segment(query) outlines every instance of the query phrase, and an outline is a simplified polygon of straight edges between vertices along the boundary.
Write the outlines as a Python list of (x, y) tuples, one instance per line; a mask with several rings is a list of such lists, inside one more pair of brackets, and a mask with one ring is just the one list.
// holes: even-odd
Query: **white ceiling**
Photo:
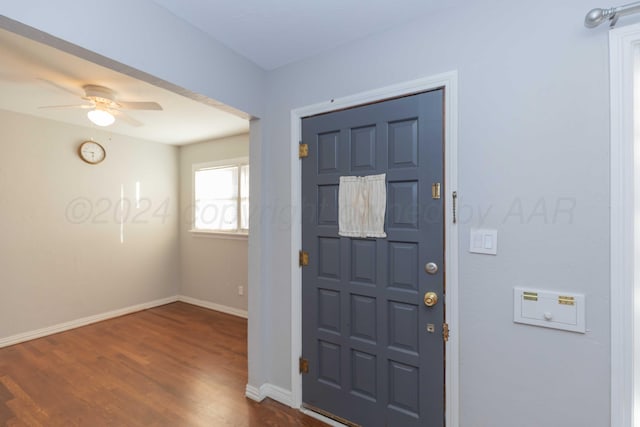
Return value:
[[(217, 108), (174, 93), (6, 31), (0, 29), (0, 109), (8, 110), (86, 127), (96, 127), (86, 119), (86, 109), (39, 109), (40, 106), (81, 104), (82, 86), (86, 84), (103, 85), (114, 90), (118, 99), (129, 101), (156, 101), (163, 107), (163, 111), (126, 111), (132, 118), (144, 124), (138, 128), (120, 120), (106, 129), (115, 133), (158, 142), (179, 145), (248, 132), (249, 124), (245, 117), (239, 117)], [(407, 22), (430, 13), (436, 13), (450, 7), (458, 0), (211, 0), (153, 0), (158, 4), (267, 70), (273, 69), (366, 36)]]
[(116, 123), (104, 129), (116, 133), (156, 142), (179, 145), (248, 132), (249, 125), (247, 120), (216, 108), (152, 85), (6, 31), (0, 29), (0, 109), (21, 113), (87, 127), (95, 127), (86, 117), (86, 109), (40, 109), (41, 106), (86, 104), (81, 98), (83, 94), (82, 86), (86, 84), (99, 84), (114, 90), (118, 99), (126, 101), (156, 101), (163, 107), (163, 111), (150, 111), (126, 110), (127, 114), (144, 125), (136, 127), (116, 119)]
[(155, 2), (267, 70), (271, 70), (343, 44), (403, 24), (427, 14), (435, 13), (452, 6), (457, 0), (244, 0), (240, 1), (226, 0), (154, 0)]

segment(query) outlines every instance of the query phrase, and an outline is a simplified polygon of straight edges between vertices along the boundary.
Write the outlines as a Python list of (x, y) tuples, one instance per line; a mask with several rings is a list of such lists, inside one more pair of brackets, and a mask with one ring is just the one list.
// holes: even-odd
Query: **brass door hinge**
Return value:
[(300, 251), (299, 252), (299, 266), (301, 267), (310, 265), (309, 264), (309, 256), (308, 252), (302, 250)]
[(309, 364), (308, 360), (302, 357), (300, 357), (299, 360), (299, 373), (304, 374), (302, 373), (307, 374), (309, 371)]
[(443, 333), (443, 340), (446, 342), (448, 342), (450, 330), (449, 332), (449, 326), (447, 322), (443, 323), (443, 329), (442, 327)]
[(437, 200), (441, 198), (441, 183), (433, 183), (432, 186), (432, 199)]
[(299, 146), (299, 157), (300, 159), (308, 157), (309, 153), (309, 149), (308, 144), (300, 143)]

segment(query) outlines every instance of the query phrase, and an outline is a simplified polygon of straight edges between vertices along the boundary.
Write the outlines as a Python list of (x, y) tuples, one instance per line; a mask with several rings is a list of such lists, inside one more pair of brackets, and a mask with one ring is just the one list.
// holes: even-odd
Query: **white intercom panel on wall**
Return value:
[(514, 322), (519, 323), (583, 333), (586, 333), (585, 306), (585, 295), (563, 292), (555, 292), (521, 288), (515, 287), (514, 292)]

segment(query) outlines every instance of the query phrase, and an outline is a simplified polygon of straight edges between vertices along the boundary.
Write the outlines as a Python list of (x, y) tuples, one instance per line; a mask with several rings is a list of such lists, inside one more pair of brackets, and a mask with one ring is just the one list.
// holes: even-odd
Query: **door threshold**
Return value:
[(326, 411), (304, 403), (302, 405), (302, 409), (309, 411), (314, 412), (324, 417), (328, 418), (345, 426), (350, 427), (362, 427), (361, 425), (357, 424), (335, 415)]

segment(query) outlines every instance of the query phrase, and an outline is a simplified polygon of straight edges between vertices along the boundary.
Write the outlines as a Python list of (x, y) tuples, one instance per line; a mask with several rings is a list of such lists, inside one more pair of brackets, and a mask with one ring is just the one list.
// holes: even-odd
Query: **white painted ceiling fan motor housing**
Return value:
[(84, 85), (83, 88), (85, 92), (85, 99), (92, 101), (97, 104), (103, 105), (107, 107), (114, 108), (118, 108), (121, 106), (114, 100), (115, 96), (114, 92), (110, 89), (102, 86), (96, 85)]

